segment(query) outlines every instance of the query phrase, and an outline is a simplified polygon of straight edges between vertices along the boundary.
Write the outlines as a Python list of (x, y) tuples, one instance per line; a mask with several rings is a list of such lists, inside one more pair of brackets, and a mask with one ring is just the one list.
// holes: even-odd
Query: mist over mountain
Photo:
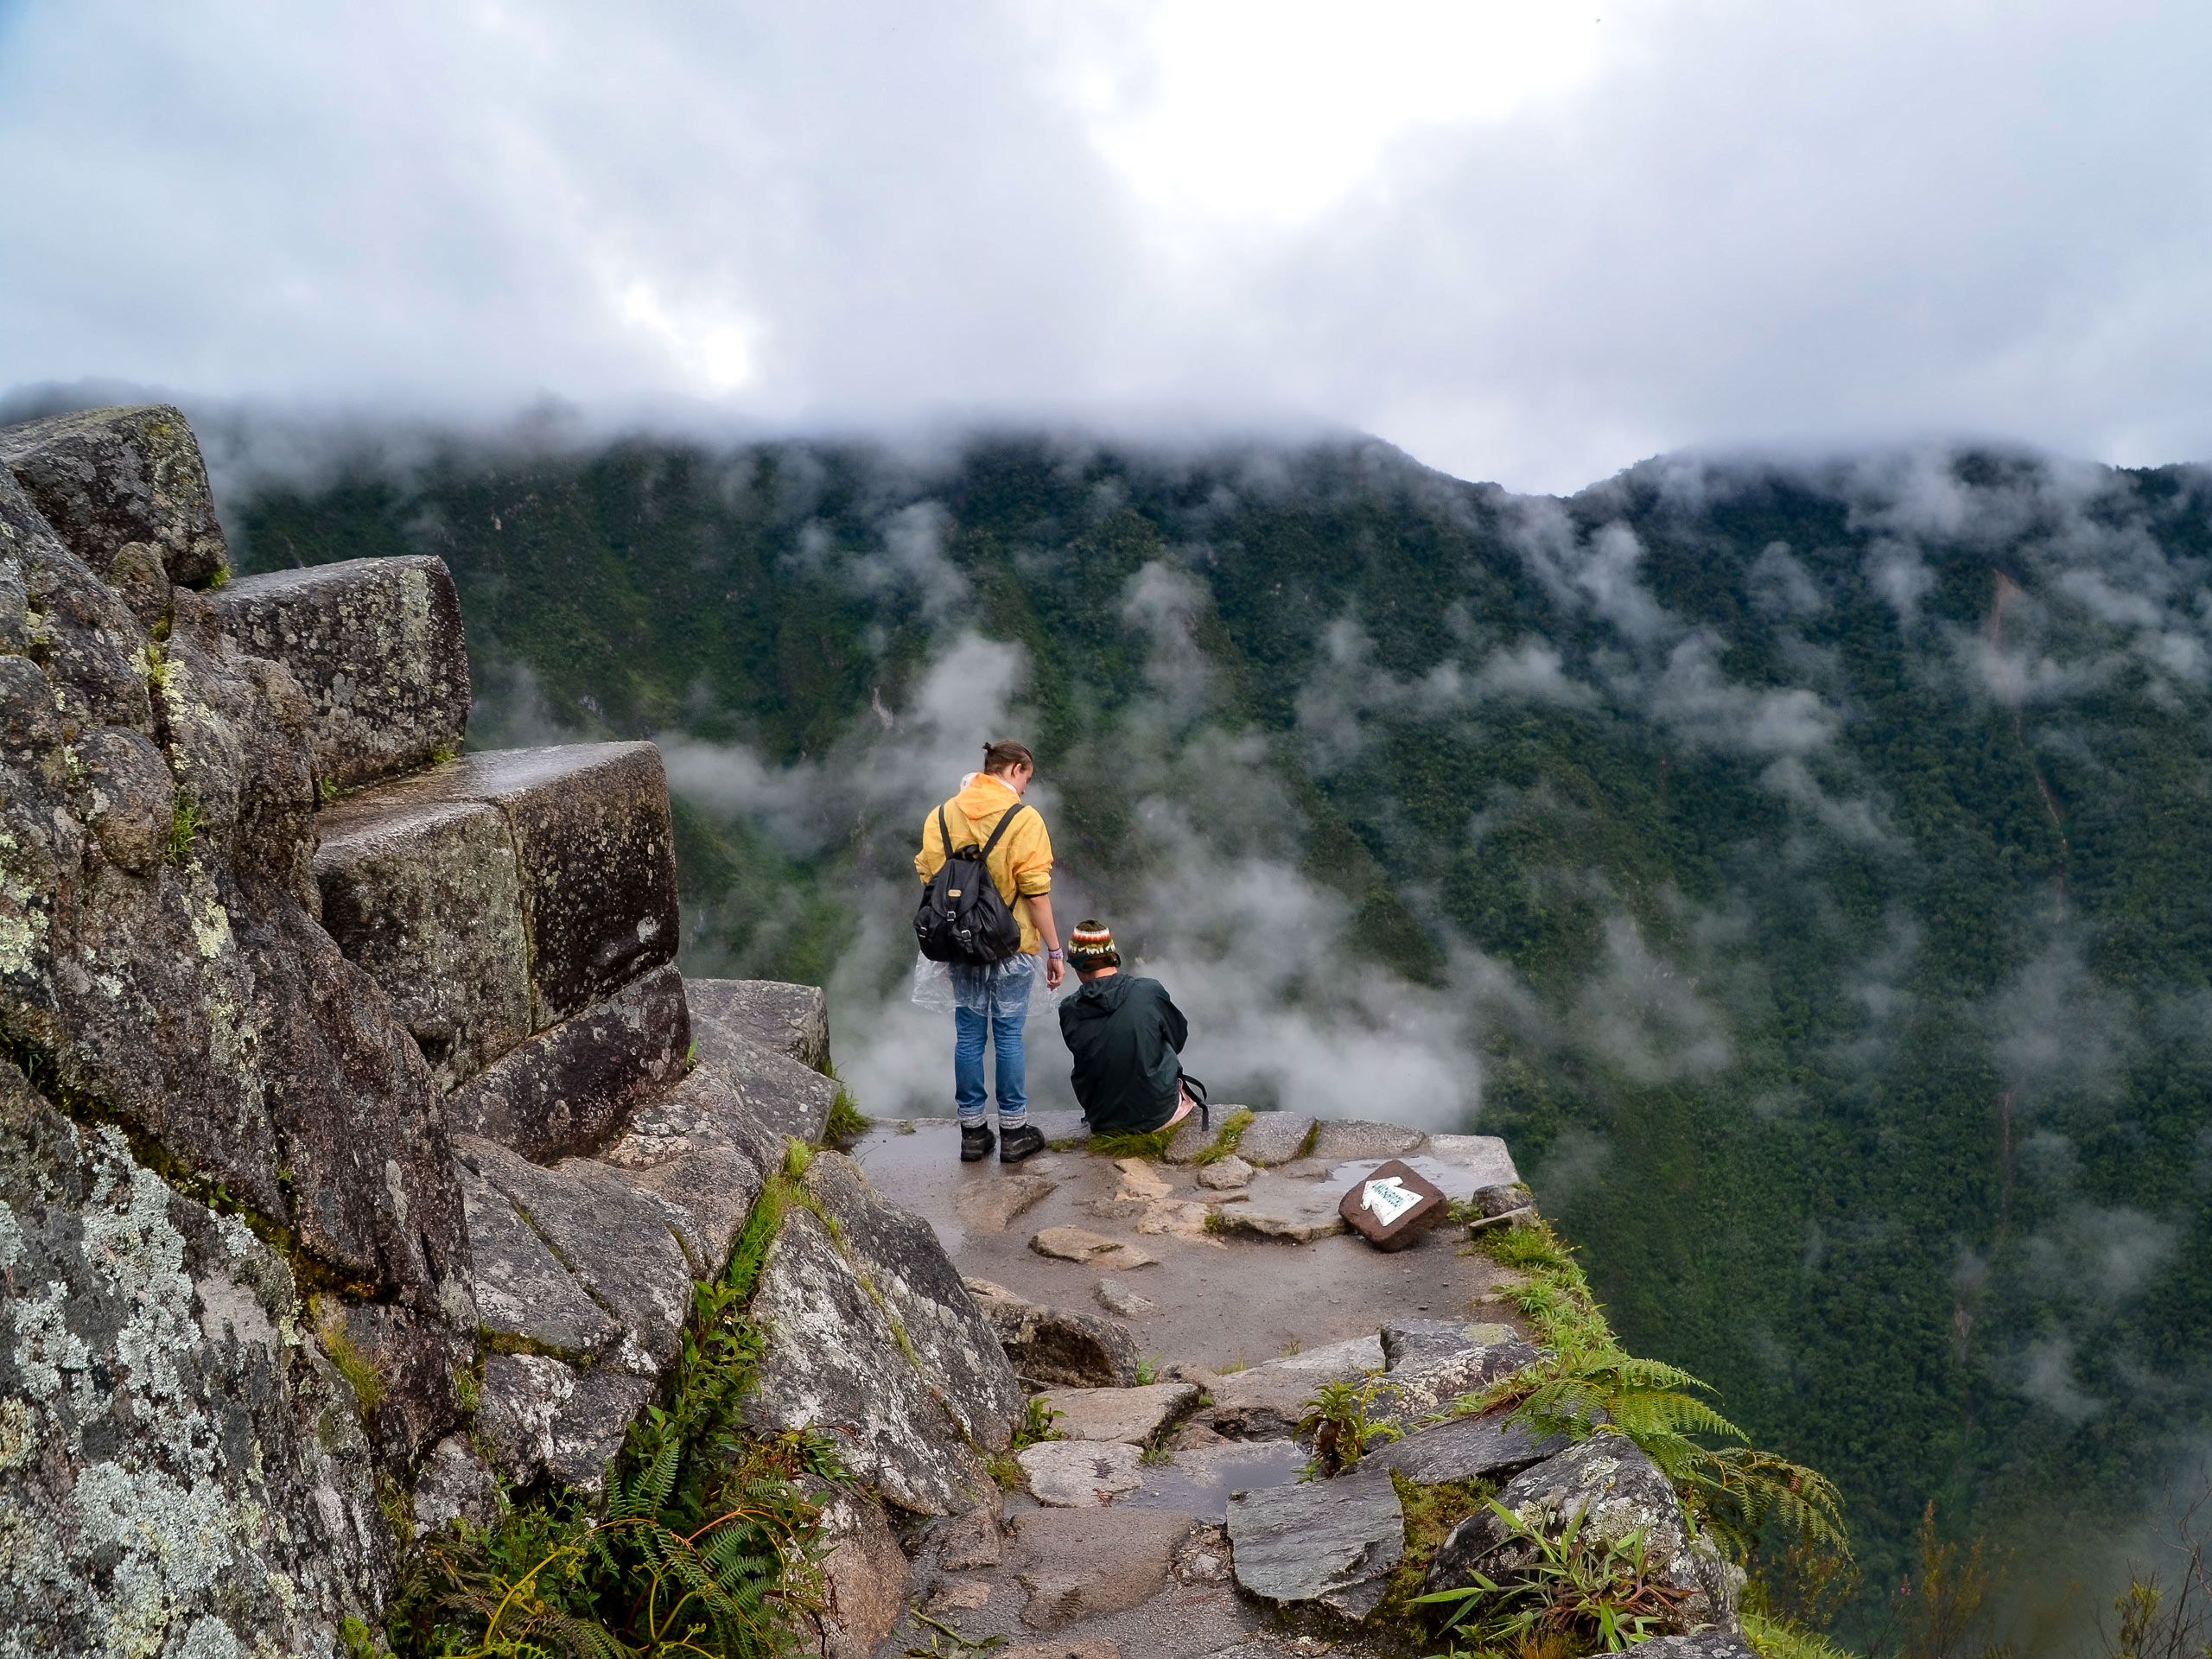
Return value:
[[(1757, 1440), (1833, 1473), (1846, 1491), (1870, 1582), (1893, 1585), (1926, 1503), (1950, 1526), (2032, 1540), (2037, 1520), (2071, 1514), (2115, 1540), (2200, 1456), (2212, 1325), (2212, 476), (2191, 467), (2126, 472), (2007, 450), (1895, 450), (1828, 461), (1668, 456), (1560, 500), (1457, 481), (1363, 441), (1159, 449), (1061, 436), (984, 435), (927, 450), (796, 441), (721, 449), (644, 439), (570, 454), (368, 434), (336, 456), (234, 450), (226, 503), (246, 569), (429, 551), (453, 568), (476, 658), (478, 742), (650, 734), (663, 745), (677, 802), (688, 969), (828, 983), (841, 1068), (868, 1112), (949, 1111), (948, 1032), (908, 1001), (914, 833), (993, 735), (1035, 747), (1064, 919), (1098, 913), (1192, 1015), (1189, 1063), (1222, 1099), (1506, 1135), (1628, 1341), (1708, 1378)], [(1048, 1026), (1033, 1047), (1033, 1090), (1065, 1096)]]

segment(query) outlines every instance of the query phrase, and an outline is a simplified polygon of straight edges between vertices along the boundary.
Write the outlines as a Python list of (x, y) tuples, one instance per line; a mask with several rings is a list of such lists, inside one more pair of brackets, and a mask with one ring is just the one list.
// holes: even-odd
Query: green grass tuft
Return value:
[(1244, 1133), (1255, 1119), (1255, 1115), (1249, 1109), (1240, 1108), (1226, 1121), (1211, 1142), (1191, 1160), (1195, 1165), (1209, 1165), (1223, 1160), (1235, 1154)]
[(1092, 1135), (1087, 1142), (1088, 1149), (1092, 1154), (1111, 1159), (1136, 1157), (1153, 1161), (1162, 1161), (1173, 1136), (1173, 1129), (1170, 1128), (1143, 1134), (1123, 1133)]
[(385, 1395), (385, 1382), (373, 1358), (361, 1351), (348, 1335), (342, 1306), (330, 1299), (317, 1297), (311, 1302), (311, 1314), (317, 1336), (328, 1358), (353, 1391), (364, 1420), (372, 1419)]
[(841, 1084), (833, 1102), (823, 1135), (823, 1145), (833, 1147), (849, 1147), (861, 1139), (872, 1127), (870, 1120), (860, 1112), (852, 1096)]
[(167, 856), (172, 864), (181, 866), (189, 860), (201, 818), (197, 802), (187, 792), (180, 788), (175, 794), (172, 821), (167, 847)]

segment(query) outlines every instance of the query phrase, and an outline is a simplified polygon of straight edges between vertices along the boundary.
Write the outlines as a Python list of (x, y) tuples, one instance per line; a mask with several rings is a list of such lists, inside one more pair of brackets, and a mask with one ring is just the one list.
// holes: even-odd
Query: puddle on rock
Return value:
[(1289, 1440), (1234, 1443), (1174, 1453), (1172, 1464), (1141, 1465), (1140, 1489), (1116, 1498), (1116, 1506), (1174, 1511), (1217, 1522), (1225, 1520), (1227, 1499), (1234, 1492), (1294, 1484), (1309, 1460), (1307, 1452)]

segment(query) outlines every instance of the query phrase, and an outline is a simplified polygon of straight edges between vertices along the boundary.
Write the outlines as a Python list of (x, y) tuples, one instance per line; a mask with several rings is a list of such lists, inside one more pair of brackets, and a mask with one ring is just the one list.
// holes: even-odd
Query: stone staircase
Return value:
[[(474, 1434), (431, 1446), (416, 1524), (427, 1527), (488, 1502), (493, 1474), (522, 1485), (547, 1478), (590, 1491), (680, 1344), (693, 1281), (719, 1273), (787, 1138), (817, 1141), (834, 1102), (823, 997), (817, 988), (741, 982), (684, 982), (673, 965), (681, 932), (669, 796), (658, 752), (645, 741), (461, 754), (471, 691), (458, 600), (442, 560), (407, 556), (240, 578), (209, 596), (220, 626), (240, 650), (284, 664), (308, 699), (318, 795), (313, 873), (324, 930), (385, 995), (431, 1070), (451, 1135), (474, 1265), (478, 1331), (485, 1346)], [(357, 1344), (380, 1351), (373, 1314), (354, 1313)]]

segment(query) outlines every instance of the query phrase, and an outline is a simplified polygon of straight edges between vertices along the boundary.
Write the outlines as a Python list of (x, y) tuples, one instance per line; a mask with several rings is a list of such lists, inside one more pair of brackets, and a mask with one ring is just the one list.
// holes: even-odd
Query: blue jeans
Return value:
[[(1001, 1128), (1012, 1128), (1026, 1123), (1027, 1105), (1024, 1030), (1033, 985), (1036, 958), (1019, 956), (989, 971), (955, 969), (960, 1005), (956, 1007), (955, 1073), (957, 1112), (963, 1127), (982, 1126), (990, 1114), (983, 1066), (987, 1035), (995, 1049), (998, 1121)], [(973, 975), (976, 983), (963, 985), (958, 981)]]

